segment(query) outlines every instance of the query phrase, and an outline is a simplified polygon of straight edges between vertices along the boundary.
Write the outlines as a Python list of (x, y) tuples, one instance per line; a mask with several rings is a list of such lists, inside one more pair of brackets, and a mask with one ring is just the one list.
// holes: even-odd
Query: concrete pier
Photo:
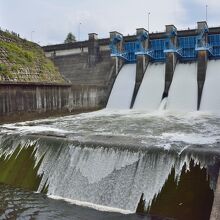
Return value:
[[(206, 76), (206, 72), (208, 59), (208, 51), (206, 50), (200, 50), (199, 52), (198, 50), (197, 67), (197, 74), (198, 92), (198, 97), (197, 108), (199, 111), (200, 105), (202, 94), (203, 88)], [(205, 21), (203, 22), (198, 22), (197, 25), (197, 30), (198, 34), (202, 34), (201, 33), (205, 28), (208, 29), (208, 26), (206, 22)], [(208, 43), (208, 33), (204, 33), (202, 37), (201, 35), (201, 39), (199, 43), (201, 44), (200, 46), (204, 45)]]
[(198, 97), (197, 108), (199, 111), (201, 101), (202, 93), (203, 89), (206, 76), (207, 63), (207, 59), (208, 55), (207, 56), (207, 51), (200, 51), (198, 52), (197, 67), (197, 75), (198, 91)]
[[(166, 58), (165, 75), (165, 87), (163, 95), (162, 99), (163, 98), (168, 96), (170, 86), (172, 82), (173, 76), (174, 73), (177, 60), (177, 55), (173, 52), (169, 52), (166, 54)], [(174, 31), (176, 32), (177, 30), (175, 26), (173, 25), (166, 25), (166, 34), (169, 39), (170, 39), (170, 43), (175, 47), (177, 46), (177, 37), (176, 35), (172, 35), (173, 30)]]
[(90, 66), (92, 66), (96, 64), (99, 60), (100, 56), (100, 50), (98, 42), (98, 35), (95, 33), (90, 33), (89, 36), (88, 53), (89, 56), (87, 57), (89, 58), (88, 61)]
[[(123, 35), (120, 33), (116, 31), (112, 31), (114, 32), (110, 32), (110, 42), (114, 41), (114, 38), (118, 38), (119, 36), (120, 40), (114, 44), (116, 48), (115, 49), (120, 53), (124, 52), (123, 51)], [(120, 57), (115, 56), (117, 57), (113, 57), (112, 60), (114, 61), (115, 65), (115, 71), (116, 75), (118, 74), (120, 70), (124, 63), (124, 60), (119, 58)]]

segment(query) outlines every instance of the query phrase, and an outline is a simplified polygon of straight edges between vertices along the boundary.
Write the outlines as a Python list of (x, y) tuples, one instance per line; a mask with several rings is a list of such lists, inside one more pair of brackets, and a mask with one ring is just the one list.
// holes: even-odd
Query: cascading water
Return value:
[(220, 98), (219, 94), (220, 88), (220, 61), (218, 60), (210, 60), (207, 65), (206, 78), (204, 85), (201, 102), (200, 109), (201, 111), (205, 111), (220, 112)]
[[(5, 125), (0, 126), (0, 166), (5, 159), (12, 157), (11, 161), (3, 163), (13, 168), (13, 164), (22, 164), (13, 162), (16, 158), (28, 158), (29, 154), (24, 149), (30, 149), (30, 163), (35, 163), (35, 169), (32, 173), (31, 181), (33, 189), (37, 188), (39, 192), (46, 191), (50, 197), (58, 199), (62, 198), (82, 206), (88, 206), (100, 210), (105, 210), (126, 213), (135, 212), (141, 196), (143, 192), (146, 205), (150, 204), (163, 187), (173, 168), (177, 179), (180, 174), (185, 163), (188, 169), (191, 159), (200, 166), (206, 168), (211, 174), (210, 186), (214, 189), (217, 177), (213, 171), (220, 160), (220, 119), (216, 115), (214, 121), (215, 125), (213, 128), (213, 115), (204, 115), (200, 112), (194, 112), (186, 114), (178, 113), (170, 115), (169, 111), (159, 111), (151, 113), (144, 113), (136, 109), (157, 109), (162, 110), (167, 108), (171, 110), (195, 110), (197, 105), (196, 63), (191, 64), (178, 64), (176, 69), (168, 98), (161, 99), (164, 87), (165, 64), (150, 64), (143, 80), (135, 105), (135, 111), (127, 111), (125, 115), (122, 111), (101, 110), (97, 112), (59, 118)], [(135, 64), (130, 64), (123, 67), (116, 80), (108, 104), (107, 108), (130, 108), (135, 82)], [(21, 151), (25, 157), (19, 157)], [(9, 169), (4, 174), (10, 173)], [(28, 185), (29, 180), (24, 182)]]
[(177, 63), (172, 82), (170, 88), (167, 103), (167, 108), (168, 110), (181, 111), (196, 111), (197, 109), (198, 90), (197, 85), (197, 63)]
[(162, 111), (166, 109), (167, 101), (167, 97), (163, 98), (163, 100), (161, 102), (159, 107), (159, 111)]
[(155, 110), (159, 108), (162, 97), (162, 95), (164, 90), (165, 80), (165, 64), (163, 63), (151, 63), (153, 64), (149, 64), (146, 71), (142, 82), (137, 96), (134, 105), (134, 109)]
[[(219, 150), (218, 144), (220, 139), (216, 132), (219, 132), (218, 128), (212, 129), (211, 120), (206, 115), (205, 117), (194, 115), (180, 115), (175, 117), (167, 115), (139, 114), (119, 114), (103, 111), (95, 113), (78, 115), (74, 116), (55, 119), (23, 123), (19, 123), (15, 125), (5, 125), (1, 127), (1, 139), (0, 137), (1, 155), (5, 154), (9, 156), (20, 146), (23, 148), (34, 146), (36, 150), (35, 154), (36, 160), (36, 164), (41, 161), (38, 173), (43, 176), (38, 189), (40, 192), (48, 183), (48, 194), (54, 197), (71, 199), (77, 203), (89, 205), (97, 208), (104, 207), (112, 207), (111, 210), (122, 212), (134, 212), (143, 192), (147, 203), (151, 201), (155, 195), (160, 191), (174, 166), (178, 176), (185, 162), (188, 165), (192, 158), (202, 166), (207, 167), (215, 163)], [(206, 145), (210, 146), (210, 152), (206, 154)], [(206, 128), (201, 131), (201, 127)]]
[(131, 102), (133, 94), (135, 84), (136, 70), (136, 64), (127, 64), (123, 66), (116, 79), (112, 90), (108, 101), (107, 108), (110, 109), (130, 109)]

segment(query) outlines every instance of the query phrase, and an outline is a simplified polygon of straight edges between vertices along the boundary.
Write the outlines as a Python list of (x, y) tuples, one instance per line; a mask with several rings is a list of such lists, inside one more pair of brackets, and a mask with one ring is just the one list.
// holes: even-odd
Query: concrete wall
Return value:
[(54, 46), (54, 48), (49, 47), (49, 49), (45, 48), (45, 52), (51, 59), (59, 70), (61, 74), (72, 87), (72, 91), (74, 91), (70, 97), (70, 102), (69, 104), (72, 109), (77, 110), (81, 110), (81, 104), (83, 104), (83, 108), (90, 109), (97, 109), (105, 107), (113, 85), (116, 77), (116, 64), (115, 59), (111, 58), (109, 45), (104, 44), (105, 45), (100, 44), (98, 39), (97, 34), (93, 33), (89, 35), (89, 40), (84, 42), (77, 42), (69, 45), (69, 50), (65, 47), (68, 45)]
[(60, 72), (64, 77), (67, 81), (71, 82), (71, 84), (76, 85), (95, 85), (108, 86), (109, 82), (113, 76), (115, 72), (114, 71), (115, 64), (113, 60), (111, 59), (110, 55), (110, 51), (105, 51), (107, 52), (100, 52), (100, 56), (97, 57), (98, 60), (94, 63), (91, 64), (89, 61), (89, 54), (86, 52), (81, 52), (83, 53), (61, 56), (55, 56), (51, 58), (54, 63), (58, 68)]
[(27, 120), (47, 116), (51, 116), (59, 114), (64, 114), (73, 112), (83, 112), (95, 110), (103, 108), (106, 104), (106, 92), (105, 87), (95, 86), (76, 86), (60, 84), (61, 85), (39, 84), (29, 83), (25, 84), (5, 83), (0, 84), (0, 123), (14, 121)]
[[(94, 33), (89, 34), (89, 39), (85, 41), (72, 43), (47, 46), (43, 48), (45, 52), (46, 56), (50, 57), (59, 70), (62, 75), (67, 81), (73, 85), (90, 86), (98, 86), (104, 89), (96, 92), (103, 95), (106, 99), (103, 103), (107, 101), (117, 73), (124, 61), (120, 58), (116, 59), (116, 63), (111, 57), (111, 52), (109, 46), (112, 41), (112, 36), (116, 35), (120, 35), (122, 36), (122, 40), (118, 42), (117, 46), (120, 52), (123, 42), (129, 42), (137, 40), (137, 36), (138, 36), (147, 31), (142, 28), (137, 29), (136, 35), (128, 36), (124, 36), (117, 32), (110, 32), (110, 38), (102, 39), (98, 39), (98, 35)], [(170, 48), (172, 45), (178, 48), (178, 42), (176, 38), (186, 36), (198, 36), (200, 33), (203, 27), (207, 26), (206, 22), (198, 22), (197, 29), (178, 31), (174, 25), (166, 25), (166, 32), (148, 34), (150, 38), (143, 40), (143, 46), (146, 50), (149, 46), (149, 39), (169, 38)], [(163, 97), (168, 96), (170, 87), (178, 58), (177, 54), (171, 51), (166, 53), (165, 83), (165, 87)], [(198, 75), (197, 79), (198, 83), (198, 110), (199, 108), (205, 77), (207, 62), (207, 52), (203, 51), (198, 51)], [(148, 57), (138, 57), (137, 59), (136, 82), (131, 107), (132, 107), (139, 89), (145, 71), (148, 63), (151, 62)], [(209, 34), (220, 33), (220, 28), (209, 28)], [(207, 33), (202, 38), (202, 40), (207, 43)]]

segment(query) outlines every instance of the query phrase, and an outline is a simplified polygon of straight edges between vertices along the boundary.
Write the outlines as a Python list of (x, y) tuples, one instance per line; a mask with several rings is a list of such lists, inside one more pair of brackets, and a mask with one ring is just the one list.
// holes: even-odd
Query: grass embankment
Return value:
[[(11, 34), (7, 32), (2, 32), (1, 30), (0, 35), (0, 75), (2, 79), (9, 80), (17, 79), (13, 81), (28, 81), (59, 82), (64, 82), (64, 81), (57, 69), (52, 62), (52, 61), (46, 58), (43, 51), (40, 46), (36, 44), (20, 38), (18, 36)], [(22, 75), (23, 72), (26, 72), (27, 78), (25, 79)]]

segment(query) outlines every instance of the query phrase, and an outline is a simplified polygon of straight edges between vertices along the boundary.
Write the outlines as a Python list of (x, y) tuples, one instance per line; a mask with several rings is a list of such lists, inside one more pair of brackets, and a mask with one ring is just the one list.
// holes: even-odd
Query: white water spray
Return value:
[(146, 71), (142, 82), (133, 107), (135, 109), (153, 110), (157, 110), (159, 108), (162, 97), (163, 91), (164, 91), (165, 79), (165, 64), (157, 63), (152, 63), (154, 64), (149, 64)]
[(219, 96), (220, 90), (220, 60), (211, 60), (213, 61), (209, 61), (208, 64), (206, 74), (206, 79), (204, 85), (201, 102), (200, 109), (200, 110), (205, 111), (220, 112), (220, 94)]
[(107, 108), (110, 109), (130, 109), (131, 102), (133, 94), (135, 84), (136, 70), (136, 64), (127, 64), (123, 66), (116, 79), (112, 90), (108, 101)]
[(197, 109), (198, 90), (197, 85), (197, 63), (186, 63), (182, 64), (178, 63), (176, 67), (173, 78), (170, 88), (168, 98), (167, 104), (167, 108), (168, 110), (181, 111), (196, 111)]

